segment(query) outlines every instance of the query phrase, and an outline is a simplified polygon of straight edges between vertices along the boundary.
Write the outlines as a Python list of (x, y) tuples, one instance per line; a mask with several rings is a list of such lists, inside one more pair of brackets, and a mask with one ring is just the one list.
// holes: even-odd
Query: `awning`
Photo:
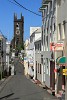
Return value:
[(67, 57), (58, 57), (56, 60), (56, 64), (60, 66), (67, 66)]

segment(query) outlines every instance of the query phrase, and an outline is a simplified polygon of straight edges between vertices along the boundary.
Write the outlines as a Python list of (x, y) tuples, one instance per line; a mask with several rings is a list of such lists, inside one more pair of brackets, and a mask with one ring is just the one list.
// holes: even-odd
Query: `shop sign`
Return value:
[(67, 75), (67, 69), (63, 69), (63, 75)]
[(53, 51), (63, 51), (63, 42), (55, 43), (51, 42), (53, 43), (50, 43), (50, 50)]

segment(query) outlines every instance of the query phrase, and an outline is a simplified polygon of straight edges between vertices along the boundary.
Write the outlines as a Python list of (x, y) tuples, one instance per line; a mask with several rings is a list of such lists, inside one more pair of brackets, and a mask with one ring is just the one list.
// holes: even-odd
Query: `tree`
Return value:
[(21, 44), (16, 46), (16, 50), (20, 51), (23, 50), (24, 50), (24, 44)]

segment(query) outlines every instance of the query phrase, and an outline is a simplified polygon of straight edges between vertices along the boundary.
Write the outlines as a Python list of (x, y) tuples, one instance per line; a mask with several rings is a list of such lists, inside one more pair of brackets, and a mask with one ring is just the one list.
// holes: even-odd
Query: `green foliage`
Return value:
[(16, 50), (20, 51), (23, 50), (24, 50), (24, 44), (19, 44), (21, 45), (17, 45)]

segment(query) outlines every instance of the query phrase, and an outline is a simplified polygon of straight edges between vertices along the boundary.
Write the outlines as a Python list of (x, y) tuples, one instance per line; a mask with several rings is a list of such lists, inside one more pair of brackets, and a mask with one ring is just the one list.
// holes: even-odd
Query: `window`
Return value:
[(46, 58), (47, 68), (47, 75), (48, 73), (48, 58)]
[(44, 46), (45, 44), (45, 34), (44, 36)]
[(40, 65), (40, 75), (41, 73), (41, 63)]
[(65, 36), (66, 25), (64, 20), (63, 22), (63, 32)]
[(40, 52), (41, 50), (41, 42), (40, 44)]
[(19, 23), (16, 24), (16, 29), (19, 29)]
[(56, 30), (56, 26), (54, 22), (54, 32)]
[(35, 43), (35, 49), (36, 51), (36, 46), (37, 46)]
[(41, 62), (43, 65), (43, 55), (41, 55)]
[(36, 62), (36, 68), (37, 66), (37, 60)]
[(39, 49), (39, 43), (38, 45), (38, 51)]
[(42, 32), (42, 46), (43, 44), (43, 30)]
[(46, 36), (46, 37), (47, 47), (48, 45), (48, 36)]
[(39, 62), (38, 64), (38, 74), (39, 72)]
[(60, 40), (61, 38), (61, 24), (59, 24), (58, 27), (59, 34), (60, 36)]
[(18, 46), (19, 40), (19, 38), (18, 37), (16, 43)]

